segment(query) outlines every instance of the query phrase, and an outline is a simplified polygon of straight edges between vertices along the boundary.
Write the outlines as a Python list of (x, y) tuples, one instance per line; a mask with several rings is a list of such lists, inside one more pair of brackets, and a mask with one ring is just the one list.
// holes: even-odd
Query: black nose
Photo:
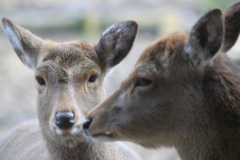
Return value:
[(69, 129), (74, 125), (75, 121), (75, 116), (73, 112), (58, 112), (55, 116), (55, 124), (61, 129)]
[(88, 129), (92, 121), (92, 120), (90, 117), (89, 119), (85, 119), (83, 122), (83, 127), (85, 134), (89, 135), (88, 134)]

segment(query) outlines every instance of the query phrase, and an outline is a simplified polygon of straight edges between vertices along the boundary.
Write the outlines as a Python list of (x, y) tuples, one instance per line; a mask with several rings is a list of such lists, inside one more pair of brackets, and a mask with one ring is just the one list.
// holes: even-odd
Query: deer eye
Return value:
[(89, 83), (93, 83), (97, 80), (98, 76), (98, 74), (95, 74), (91, 75), (88, 81)]
[(39, 85), (41, 85), (41, 86), (46, 84), (44, 79), (42, 77), (38, 76), (36, 76), (36, 79)]
[(152, 81), (148, 79), (144, 78), (138, 78), (137, 83), (136, 81), (136, 86), (140, 86), (143, 87), (148, 85), (151, 84)]

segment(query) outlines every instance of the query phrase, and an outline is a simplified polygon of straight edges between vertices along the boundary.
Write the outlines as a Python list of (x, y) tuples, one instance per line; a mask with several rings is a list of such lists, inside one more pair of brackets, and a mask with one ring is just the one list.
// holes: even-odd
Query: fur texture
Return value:
[(175, 147), (183, 160), (236, 160), (240, 159), (240, 111), (240, 79), (239, 69), (229, 60), (225, 54), (235, 43), (236, 39), (231, 38), (239, 35), (239, 16), (240, 7), (238, 2), (226, 10), (223, 16), (221, 10), (217, 9), (213, 9), (201, 17), (189, 32), (171, 34), (163, 37), (148, 46), (143, 52), (130, 75), (123, 81), (119, 89), (110, 97), (91, 111), (88, 116), (89, 123), (84, 125), (85, 132), (90, 135), (95, 139), (101, 141), (112, 141), (116, 140), (131, 141), (146, 147), (155, 148), (163, 146)]
[[(0, 141), (0, 154), (2, 160), (16, 159), (21, 160), (31, 159), (40, 160), (44, 159), (61, 160), (75, 160), (79, 159), (104, 160), (127, 160), (140, 159), (137, 155), (124, 145), (117, 143), (96, 143), (84, 134), (81, 125), (87, 113), (95, 106), (105, 98), (105, 92), (102, 85), (106, 72), (112, 67), (118, 64), (129, 52), (136, 36), (138, 25), (133, 21), (128, 21), (117, 24), (106, 30), (95, 46), (86, 42), (76, 41), (65, 43), (58, 43), (50, 41), (45, 41), (32, 34), (31, 32), (13, 23), (5, 18), (2, 18), (3, 28), (9, 39), (12, 46), (22, 62), (28, 67), (34, 70), (37, 83), (38, 97), (37, 108), (38, 120), (23, 124), (17, 127), (7, 135), (4, 139)], [(67, 128), (61, 128), (57, 123), (58, 113), (70, 113), (74, 115), (71, 121), (72, 125)]]

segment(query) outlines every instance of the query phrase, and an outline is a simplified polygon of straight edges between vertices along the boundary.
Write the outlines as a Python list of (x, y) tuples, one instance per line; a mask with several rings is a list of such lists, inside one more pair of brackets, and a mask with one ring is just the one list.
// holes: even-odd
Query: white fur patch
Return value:
[(23, 62), (29, 69), (34, 70), (34, 69), (30, 63), (30, 59), (27, 55), (23, 54), (21, 56), (22, 63)]
[(108, 131), (105, 132), (106, 135), (110, 135), (112, 133)]
[(19, 51), (23, 51), (22, 45), (21, 42), (21, 38), (20, 34), (15, 30), (15, 32), (12, 27), (11, 29), (11, 27), (7, 25), (3, 25), (4, 30), (6, 34), (7, 34), (9, 38), (13, 48), (16, 49), (21, 50)]
[(99, 135), (94, 137), (93, 136), (93, 140), (97, 142), (113, 142), (114, 140), (114, 138), (110, 138), (104, 135)]
[[(116, 25), (113, 25), (106, 29), (106, 30), (102, 35), (103, 38), (104, 36), (104, 41), (106, 46), (108, 49), (109, 50), (113, 50), (113, 47), (117, 48), (114, 50), (117, 50), (122, 46), (121, 43), (123, 40), (123, 35), (122, 35), (124, 31), (124, 26), (122, 29), (121, 27), (123, 26), (119, 26), (120, 24)], [(117, 39), (114, 38), (115, 35), (118, 35)], [(112, 59), (110, 58), (112, 57), (108, 58), (108, 59)], [(116, 44), (115, 45), (115, 46), (112, 45)]]
[(63, 131), (61, 129), (57, 128), (55, 128), (55, 130), (58, 135), (62, 135)]
[(111, 30), (116, 30), (117, 26), (115, 25), (113, 25), (109, 27), (103, 32), (103, 34), (101, 35), (106, 36), (108, 33), (109, 35), (109, 32), (113, 31)]
[(30, 60), (28, 56), (24, 54), (24, 52), (21, 41), (21, 37), (18, 31), (15, 29), (6, 24), (3, 24), (3, 27), (4, 31), (7, 35), (11, 43), (11, 46), (15, 49), (13, 50), (18, 50), (16, 51), (21, 52), (20, 57), (20, 58), (25, 65), (32, 70), (34, 70), (34, 69), (31, 65)]
[(71, 134), (73, 135), (77, 133), (78, 133), (78, 128), (77, 127), (73, 127), (70, 131)]

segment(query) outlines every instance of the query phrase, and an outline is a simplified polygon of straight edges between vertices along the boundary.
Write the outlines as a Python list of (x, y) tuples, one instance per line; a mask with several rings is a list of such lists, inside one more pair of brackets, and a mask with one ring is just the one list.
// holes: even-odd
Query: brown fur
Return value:
[[(84, 119), (86, 114), (95, 106), (105, 98), (105, 92), (102, 85), (106, 72), (112, 67), (118, 64), (129, 52), (134, 41), (137, 31), (137, 24), (131, 20), (114, 25), (106, 30), (96, 45), (89, 44), (85, 42), (77, 41), (65, 43), (58, 43), (50, 41), (45, 41), (33, 35), (30, 31), (26, 30), (19, 26), (15, 25), (7, 19), (3, 18), (3, 28), (9, 39), (16, 53), (25, 65), (35, 71), (35, 76), (38, 81), (37, 87), (38, 93), (37, 111), (39, 123), (36, 119), (18, 126), (7, 135), (0, 142), (0, 150), (1, 160), (9, 160), (13, 159), (24, 160), (29, 159), (40, 160), (44, 159), (61, 160), (74, 160), (78, 159), (105, 160), (126, 160), (139, 159), (139, 157), (122, 143), (96, 143), (84, 135), (82, 129), (81, 124)], [(59, 127), (56, 123), (56, 115), (63, 112), (70, 112), (74, 114), (74, 119), (75, 123), (71, 127), (66, 129)], [(95, 74), (99, 75), (96, 80), (90, 82), (90, 77)]]
[(228, 8), (224, 11), (225, 21), (225, 31), (226, 29), (225, 35), (225, 39), (227, 40), (222, 47), (223, 52), (227, 52), (235, 43), (238, 37), (240, 29), (240, 24), (238, 18), (239, 20), (240, 15), (240, 11), (239, 9), (240, 5), (239, 1)]
[(141, 55), (133, 70), (115, 93), (106, 100), (91, 111), (88, 116), (88, 123), (83, 124), (85, 132), (97, 140), (104, 141), (112, 141), (116, 140), (131, 141), (137, 143), (146, 147), (155, 148), (162, 146), (167, 146), (176, 148), (182, 160), (236, 160), (240, 159), (240, 114), (239, 110), (240, 102), (240, 83), (239, 70), (227, 57), (224, 53), (232, 47), (236, 40), (232, 40), (230, 35), (239, 35), (239, 29), (234, 29), (235, 23), (240, 24), (240, 21), (232, 23), (231, 15), (239, 19), (240, 15), (235, 13), (240, 11), (239, 2), (228, 8), (224, 15), (226, 19), (225, 26), (221, 11), (217, 9), (212, 10), (205, 14), (193, 27), (189, 33), (175, 33), (161, 38), (149, 45)]

